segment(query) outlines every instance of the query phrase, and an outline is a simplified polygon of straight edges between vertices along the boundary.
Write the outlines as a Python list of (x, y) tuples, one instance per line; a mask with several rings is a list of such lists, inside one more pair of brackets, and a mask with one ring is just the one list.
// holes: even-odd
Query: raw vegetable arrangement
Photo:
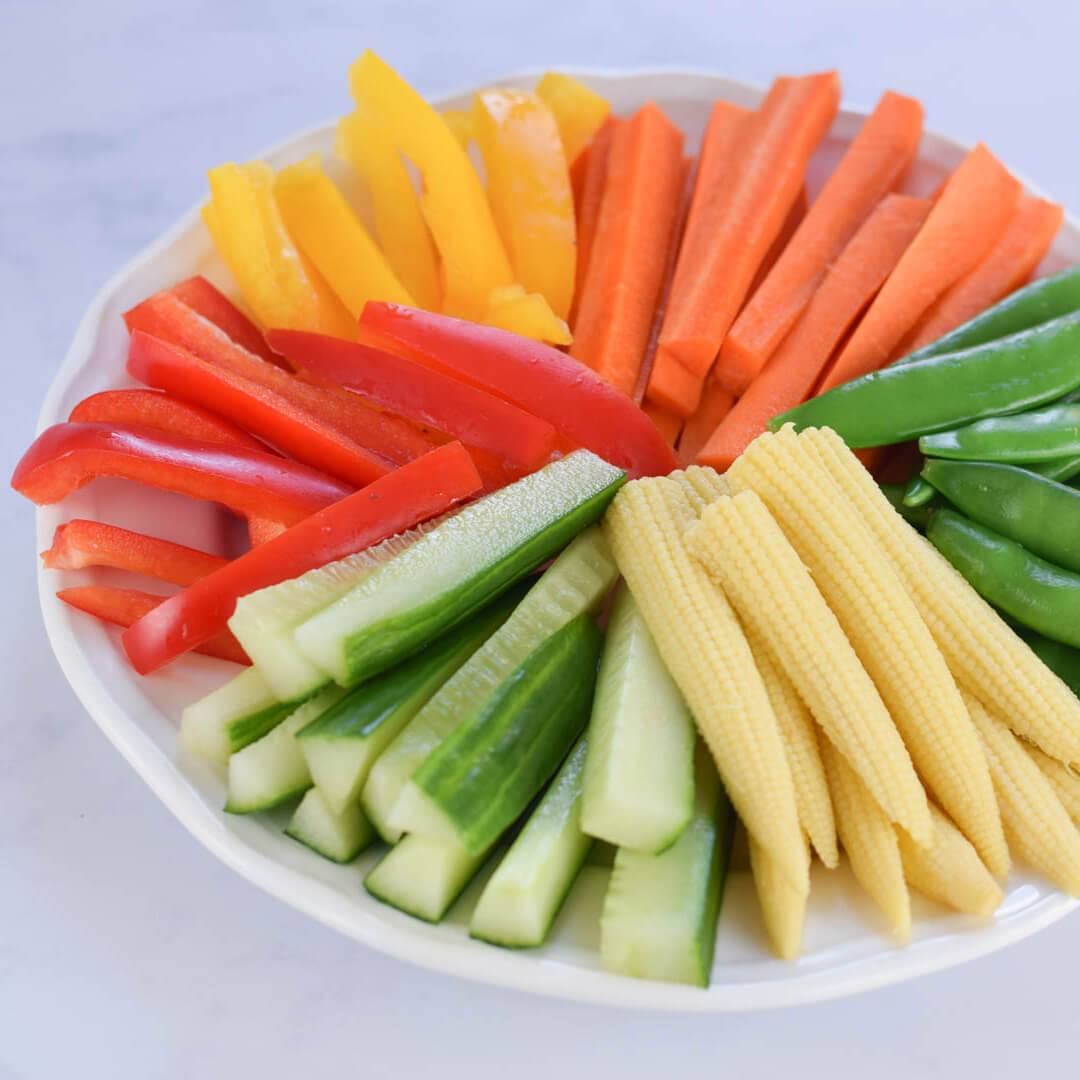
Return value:
[(685, 157), (684, 134), (651, 102), (624, 118), (578, 80), (551, 72), (533, 89), (490, 88), (465, 111), (438, 113), (369, 52), (348, 73), (355, 109), (338, 124), (336, 154), (367, 191), (364, 206), (317, 154), (275, 172), (261, 161), (212, 169), (203, 220), (240, 303), (199, 276), (157, 292), (127, 312), (127, 374), (142, 387), (97, 392), (37, 438), (16, 467), (12, 486), (38, 504), (51, 504), (100, 477), (122, 478), (221, 505), (245, 522), (250, 549), (232, 559), (88, 519), (62, 524), (42, 559), (50, 570), (113, 567), (176, 587), (160, 594), (91, 583), (60, 590), (65, 603), (124, 628), (119, 643), (134, 669), (147, 677), (194, 650), (244, 667), (182, 713), (180, 742), (223, 770), (229, 814), (291, 807), (287, 835), (340, 864), (385, 844), (362, 884), (373, 897), (415, 917), (438, 923), (485, 865), (491, 869), (469, 917), (471, 936), (501, 947), (541, 946), (595, 844), (614, 849), (600, 923), (600, 959), (615, 973), (707, 985), (737, 822), (744, 831), (764, 928), (779, 957), (799, 956), (814, 860), (835, 869), (843, 854), (899, 943), (911, 935), (910, 888), (959, 911), (990, 919), (1018, 861), (1080, 897), (1080, 501), (1080, 296), (1080, 266), (1034, 277), (1063, 219), (1062, 209), (1030, 194), (980, 143), (933, 193), (904, 187), (923, 132), (919, 102), (887, 91), (818, 191), (807, 191), (808, 168), (839, 108), (836, 74), (777, 78), (756, 111), (717, 100), (697, 155)]

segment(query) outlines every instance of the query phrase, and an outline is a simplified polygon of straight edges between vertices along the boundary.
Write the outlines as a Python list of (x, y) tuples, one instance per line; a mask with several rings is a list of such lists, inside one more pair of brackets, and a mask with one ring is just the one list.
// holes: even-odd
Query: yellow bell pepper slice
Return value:
[(215, 244), (254, 315), (263, 326), (306, 330), (355, 339), (356, 331), (353, 319), (291, 240), (273, 197), (273, 171), (263, 162), (253, 162), (242, 166), (231, 162), (208, 171), (212, 202), (202, 212)]
[(375, 117), (353, 113), (339, 120), (335, 150), (337, 155), (354, 168), (365, 182), (373, 198), (375, 226), (380, 245), (393, 271), (423, 309), (436, 311), (440, 310), (442, 297), (438, 255), (406, 167), (386, 129)]
[(352, 315), (358, 319), (369, 299), (415, 306), (415, 301), (398, 279), (366, 228), (336, 186), (322, 170), (318, 153), (278, 172), (274, 185), (274, 195), (289, 233)]
[(567, 323), (553, 312), (546, 299), (539, 293), (527, 293), (520, 284), (498, 287), (490, 295), (487, 310), (482, 320), (484, 324), (513, 332), (532, 339), (554, 345), (568, 345), (573, 340)]
[(541, 293), (559, 319), (568, 317), (574, 289), (576, 257), (574, 203), (569, 173), (557, 125), (550, 109), (532, 92), (509, 89), (489, 89), (475, 95), (472, 114), (473, 129), (483, 157), (488, 183), (489, 200), (516, 278), (528, 293)]
[(464, 150), (440, 115), (387, 65), (369, 50), (350, 69), (350, 87), (360, 113), (381, 117), (398, 149), (419, 169), (423, 179), (422, 210), (442, 259), (443, 309), (447, 314), (476, 319), (484, 314), (490, 292), (497, 287), (513, 283), (513, 274), (482, 184)]
[(571, 167), (581, 152), (591, 140), (610, 111), (610, 102), (571, 76), (549, 71), (539, 81), (536, 88), (537, 95), (546, 102), (554, 115), (560, 131), (567, 162)]
[(462, 147), (467, 149), (473, 138), (472, 116), (470, 111), (453, 109), (443, 111), (442, 118)]

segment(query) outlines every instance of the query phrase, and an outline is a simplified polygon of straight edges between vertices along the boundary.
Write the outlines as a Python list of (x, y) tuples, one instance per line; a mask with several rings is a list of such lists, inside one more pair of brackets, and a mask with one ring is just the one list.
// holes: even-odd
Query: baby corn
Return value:
[(709, 467), (690, 465), (686, 469), (670, 473), (669, 478), (679, 484), (687, 495), (697, 515), (700, 516), (705, 507), (721, 495), (729, 493), (727, 485), (720, 473)]
[(741, 627), (723, 594), (685, 549), (682, 535), (697, 517), (681, 484), (665, 478), (649, 478), (630, 483), (619, 492), (603, 522), (619, 568), (634, 595), (664, 661), (683, 694), (714, 757), (728, 795), (750, 833), (768, 851), (793, 888), (806, 892), (809, 886), (803, 837), (797, 814), (794, 786), (779, 727)]
[(974, 697), (966, 696), (969, 711), (984, 742), (999, 801), (1008, 842), (1018, 855), (1071, 895), (1080, 897), (1080, 836), (1050, 782), (1003, 719), (993, 715)]
[(811, 714), (762, 638), (744, 621), (743, 626), (757, 666), (764, 682), (785, 743), (794, 782), (797, 808), (802, 826), (822, 862), (831, 869), (838, 865), (839, 857), (833, 809), (818, 743), (818, 735)]
[(831, 429), (807, 429), (797, 438), (829, 473), (882, 548), (916, 604), (960, 686), (985, 701), (997, 702), (1013, 729), (1062, 762), (1080, 762), (1080, 703), (1065, 684), (1051, 672), (948, 562), (895, 512), (872, 478)]
[(884, 913), (899, 938), (905, 941), (910, 938), (911, 926), (910, 899), (905, 879), (896, 831), (858, 776), (847, 763), (842, 754), (827, 740), (822, 740), (822, 754), (830, 786), (840, 839), (857, 881)]
[(748, 490), (733, 497), (720, 497), (707, 508), (700, 523), (687, 533), (687, 546), (722, 586), (747, 626), (767, 644), (828, 737), (836, 744), (891, 819), (906, 828), (921, 843), (930, 844), (933, 832), (926, 797), (903, 743), (879, 695), (813, 580), (760, 498)]
[(1062, 804), (1075, 824), (1080, 825), (1080, 777), (1067, 766), (1047, 755), (1037, 748), (1023, 743), (1029, 754), (1049, 781)]
[(970, 839), (991, 871), (1002, 878), (1009, 873), (1009, 857), (989, 771), (979, 740), (945, 660), (908, 592), (848, 501), (789, 427), (778, 433), (758, 437), (727, 473), (732, 491), (752, 490), (762, 498), (810, 573), (877, 688), (900, 733), (918, 773), (944, 809)]
[(749, 841), (750, 864), (766, 930), (775, 951), (782, 960), (794, 960), (800, 952), (807, 905), (807, 894), (792, 887), (786, 875), (781, 872), (767, 852), (751, 837)]
[(896, 830), (905, 878), (909, 885), (922, 894), (957, 910), (987, 918), (996, 910), (1003, 898), (1002, 890), (979, 858), (972, 844), (935, 805), (931, 804), (931, 812), (934, 822), (934, 845), (929, 849), (921, 849), (901, 830)]

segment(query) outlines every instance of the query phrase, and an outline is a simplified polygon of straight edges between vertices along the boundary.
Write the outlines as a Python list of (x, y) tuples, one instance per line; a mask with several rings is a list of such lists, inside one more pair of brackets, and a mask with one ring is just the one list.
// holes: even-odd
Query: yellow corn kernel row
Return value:
[(867, 526), (914, 600), (960, 687), (984, 701), (998, 702), (1012, 730), (1029, 738), (1048, 754), (1064, 762), (1080, 762), (1080, 702), (947, 561), (896, 512), (864, 468), (832, 429), (807, 429), (797, 439), (827, 471)]
[(1060, 801), (1075, 824), (1080, 825), (1080, 777), (1068, 767), (1037, 748), (1026, 744), (1022, 744), (1037, 765), (1049, 781)]
[(831, 870), (838, 865), (839, 855), (834, 815), (814, 722), (810, 712), (762, 637), (744, 621), (743, 627), (781, 730), (792, 772), (800, 821), (807, 836), (823, 863)]
[(987, 918), (997, 909), (1003, 898), (1002, 890), (980, 859), (974, 847), (955, 826), (935, 805), (931, 803), (931, 813), (934, 823), (934, 843), (930, 849), (918, 848), (902, 830), (896, 830), (905, 879), (911, 887), (928, 897), (960, 911)]
[(1009, 857), (990, 774), (980, 742), (946, 661), (908, 592), (853, 508), (789, 426), (779, 433), (761, 435), (733, 465), (726, 476), (732, 491), (752, 491), (761, 497), (807, 568), (884, 701), (918, 772), (941, 805), (970, 840), (995, 876), (1008, 876)]
[(966, 696), (969, 711), (983, 740), (997, 793), (1008, 842), (1018, 855), (1071, 895), (1080, 897), (1080, 836), (1050, 782), (1000, 715), (989, 711), (974, 696)]
[(825, 733), (839, 748), (891, 819), (906, 828), (919, 843), (931, 844), (932, 828), (926, 796), (902, 741), (881, 698), (811, 576), (760, 498), (750, 490), (737, 495), (718, 498), (706, 510), (699, 524), (688, 532), (686, 542), (690, 551), (720, 583), (746, 625), (766, 643)]
[(809, 885), (804, 842), (797, 814), (794, 786), (779, 727), (741, 627), (722, 592), (711, 581), (703, 568), (687, 553), (682, 535), (696, 520), (694, 509), (679, 482), (661, 478), (648, 478), (629, 483), (618, 493), (603, 522), (618, 566), (636, 600), (663, 659), (687, 701), (699, 729), (713, 755), (728, 795), (748, 830), (771, 856), (794, 888), (807, 892)]
[(910, 899), (906, 883), (896, 830), (863, 783), (838, 750), (826, 740), (822, 740), (821, 751), (830, 785), (839, 836), (855, 877), (864, 890), (884, 913), (898, 937), (905, 941), (910, 938), (911, 926)]
[(680, 485), (688, 497), (698, 517), (703, 512), (706, 506), (722, 495), (730, 493), (723, 477), (714, 468), (692, 465), (683, 470), (679, 470), (670, 474), (669, 478)]
[[(808, 894), (792, 887), (786, 875), (782, 873), (768, 853), (751, 837), (749, 841), (750, 865), (766, 931), (777, 955), (783, 960), (794, 960), (800, 953)], [(809, 851), (806, 861), (809, 867)]]

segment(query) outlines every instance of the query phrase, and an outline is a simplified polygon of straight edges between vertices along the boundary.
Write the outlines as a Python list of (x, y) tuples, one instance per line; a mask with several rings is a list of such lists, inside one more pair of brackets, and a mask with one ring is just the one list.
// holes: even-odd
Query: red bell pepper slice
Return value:
[(166, 291), (224, 331), (230, 338), (243, 348), (270, 363), (289, 371), (285, 359), (273, 351), (268, 345), (256, 324), (206, 278), (197, 275), (179, 283)]
[(360, 487), (389, 472), (391, 467), (386, 461), (360, 446), (316, 415), (268, 388), (227, 369), (207, 362), (179, 347), (136, 330), (130, 338), (127, 368), (130, 375), (142, 382), (166, 391), (183, 400), (206, 407), (217, 407), (240, 424), (298, 460)]
[[(169, 598), (138, 590), (96, 585), (66, 588), (57, 592), (56, 596), (69, 605), (107, 622), (126, 628), (133, 625)], [(231, 631), (227, 628), (200, 644), (194, 651), (243, 665), (251, 665), (250, 660)]]
[(75, 570), (101, 566), (138, 573), (174, 585), (187, 586), (226, 565), (228, 560), (220, 556), (109, 524), (83, 519), (75, 519), (56, 528), (51, 548), (40, 554), (46, 569)]
[(46, 429), (23, 455), (12, 478), (12, 487), (38, 504), (53, 504), (99, 477), (119, 477), (225, 505), (238, 514), (270, 518), (292, 525), (352, 493), (353, 489), (309, 467), (263, 452), (200, 441), (131, 425), (68, 422)]
[(460, 443), (450, 443), (392, 473), (295, 526), (169, 599), (125, 632), (122, 641), (132, 664), (140, 674), (150, 673), (219, 632), (228, 622), (240, 597), (372, 546), (442, 512), (480, 489), (481, 481), (471, 458)]
[(559, 350), (510, 332), (404, 306), (372, 301), (366, 305), (360, 319), (361, 340), (409, 357), (497, 395), (549, 422), (572, 443), (586, 448), (627, 471), (629, 476), (665, 475), (677, 467), (674, 454), (657, 429), (632, 400), (589, 369)]
[(219, 328), (167, 291), (154, 295), (127, 313), (124, 318), (131, 333), (139, 331), (179, 347), (205, 361), (223, 368), (272, 390), (307, 410), (363, 447), (378, 454), (394, 465), (404, 464), (428, 452), (438, 444), (409, 421), (368, 406), (355, 395), (336, 387), (314, 384), (264, 362), (232, 341)]
[(270, 344), (299, 368), (329, 382), (346, 387), (378, 405), (411, 420), (436, 428), (526, 471), (538, 468), (549, 458), (555, 446), (554, 426), (489, 393), (408, 359), (331, 336), (294, 330), (270, 330), (266, 336)]

